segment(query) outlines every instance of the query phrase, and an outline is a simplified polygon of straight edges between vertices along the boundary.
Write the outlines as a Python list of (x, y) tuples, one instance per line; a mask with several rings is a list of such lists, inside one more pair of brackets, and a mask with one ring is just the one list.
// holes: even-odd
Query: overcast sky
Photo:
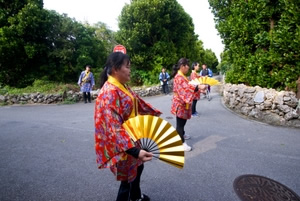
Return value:
[[(44, 0), (44, 8), (51, 10), (56, 10), (59, 14), (66, 13), (70, 17), (82, 22), (86, 21), (92, 24), (100, 21), (108, 25), (109, 28), (115, 31), (119, 30), (118, 29), (118, 23), (117, 19), (120, 14), (123, 7), (126, 3), (130, 4), (130, 0), (63, 0)], [(213, 15), (209, 8), (209, 4), (207, 0), (177, 0), (183, 7), (186, 12), (193, 18), (195, 29), (195, 33), (199, 35), (199, 39), (203, 41), (204, 47), (206, 49), (210, 49), (214, 51), (220, 62), (220, 54), (223, 50), (224, 46), (222, 43), (214, 24)]]

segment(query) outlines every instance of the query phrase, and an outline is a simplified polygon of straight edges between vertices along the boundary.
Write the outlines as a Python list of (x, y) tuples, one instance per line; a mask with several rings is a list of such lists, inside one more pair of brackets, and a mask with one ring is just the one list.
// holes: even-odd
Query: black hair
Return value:
[(89, 64), (85, 65), (85, 69), (87, 67), (91, 68), (91, 65), (87, 65)]
[(177, 64), (173, 66), (172, 77), (174, 77), (177, 73), (180, 68), (180, 66), (185, 65), (183, 66), (188, 65), (189, 65), (189, 60), (185, 58), (181, 58), (181, 60), (180, 58)]
[(113, 68), (117, 70), (121, 69), (121, 68), (124, 63), (128, 64), (130, 63), (130, 59), (128, 55), (121, 52), (112, 52), (108, 57), (104, 68), (100, 75), (100, 89), (102, 88), (104, 84), (107, 80), (108, 79), (108, 75), (111, 75), (112, 71), (112, 67)]
[(199, 63), (197, 62), (193, 62), (192, 65), (191, 69), (194, 70), (195, 70), (195, 66), (199, 65)]

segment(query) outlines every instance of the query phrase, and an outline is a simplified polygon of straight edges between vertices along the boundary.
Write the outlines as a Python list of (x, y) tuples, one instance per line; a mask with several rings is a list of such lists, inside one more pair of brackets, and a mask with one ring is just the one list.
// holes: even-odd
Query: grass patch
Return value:
[(61, 103), (64, 104), (74, 104), (78, 102), (73, 98), (69, 97), (65, 98), (67, 99), (63, 99), (65, 100)]
[(80, 90), (77, 84), (70, 84), (58, 83), (49, 81), (41, 80), (37, 80), (30, 86), (28, 86), (24, 88), (15, 88), (7, 86), (3, 87), (0, 88), (0, 95), (10, 94), (12, 95), (16, 95), (26, 93), (35, 93), (39, 92), (44, 94), (48, 94), (55, 93), (61, 94), (65, 91), (69, 91), (71, 90), (75, 92), (77, 92)]
[(7, 106), (9, 104), (5, 102), (1, 103), (0, 102), (0, 107), (5, 106)]

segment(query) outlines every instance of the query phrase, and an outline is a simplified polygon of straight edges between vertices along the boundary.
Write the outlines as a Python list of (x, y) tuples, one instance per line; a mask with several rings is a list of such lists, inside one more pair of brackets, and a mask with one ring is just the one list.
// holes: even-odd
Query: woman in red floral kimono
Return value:
[(120, 52), (116, 52), (109, 55), (104, 70), (101, 75), (100, 92), (96, 101), (94, 118), (95, 120), (95, 147), (97, 158), (97, 162), (99, 169), (104, 168), (110, 168), (117, 180), (121, 181), (121, 183), (116, 201), (141, 200), (151, 200), (148, 196), (141, 194), (140, 185), (140, 179), (143, 169), (143, 163), (152, 159), (152, 153), (147, 152), (138, 148), (130, 138), (128, 134), (122, 126), (122, 125), (126, 120), (139, 114), (144, 115), (148, 114), (157, 116), (161, 114), (161, 112), (155, 109), (149, 104), (145, 102), (125, 85), (130, 79), (130, 60), (128, 56)]
[(176, 115), (176, 129), (182, 139), (183, 145), (185, 151), (191, 151), (192, 148), (186, 144), (185, 139), (191, 138), (185, 134), (184, 127), (188, 119), (190, 119), (192, 110), (191, 109), (192, 102), (194, 98), (196, 92), (200, 89), (206, 88), (204, 85), (199, 85), (195, 86), (190, 84), (188, 79), (185, 75), (189, 72), (189, 61), (185, 58), (181, 58), (178, 62), (178, 64), (173, 67), (173, 72), (172, 77), (174, 77), (173, 86), (173, 91), (174, 93), (172, 101), (171, 112), (172, 114)]
[[(198, 116), (198, 112), (196, 110), (196, 106), (197, 102), (200, 98), (200, 96), (201, 90), (197, 90), (199, 91), (195, 92), (192, 104), (192, 117), (194, 117)], [(192, 80), (200, 78), (200, 77), (197, 73), (197, 72), (199, 69), (199, 63), (197, 62), (193, 62), (192, 65), (192, 71), (190, 76), (190, 80)]]

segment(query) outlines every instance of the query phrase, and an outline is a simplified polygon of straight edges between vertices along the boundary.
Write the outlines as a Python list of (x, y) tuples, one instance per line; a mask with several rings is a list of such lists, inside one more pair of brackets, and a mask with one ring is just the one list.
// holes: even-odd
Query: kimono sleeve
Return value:
[(138, 96), (137, 95), (138, 101), (138, 113), (142, 115), (148, 115), (159, 116), (163, 113), (161, 112), (153, 107), (153, 106), (148, 103), (147, 103), (142, 99)]
[(209, 77), (213, 77), (213, 73), (211, 69), (208, 69), (208, 75)]
[(167, 72), (166, 74), (167, 76), (167, 80), (170, 80), (170, 76)]
[(196, 87), (197, 86), (195, 86), (188, 84), (188, 80), (187, 82), (183, 77), (179, 76), (178, 75), (178, 79), (174, 79), (174, 85), (176, 85), (176, 92), (179, 97), (184, 103), (188, 103), (188, 104), (192, 103)]
[(136, 98), (138, 99), (138, 113), (141, 115), (148, 115), (159, 116), (163, 113), (152, 106), (152, 105), (146, 102), (130, 89), (130, 91), (135, 97)]
[(81, 73), (78, 80), (78, 85), (80, 85), (83, 77), (83, 72), (81, 72)]
[(109, 167), (116, 164), (120, 159), (122, 153), (131, 148), (135, 146), (131, 140), (128, 134), (122, 126), (124, 119), (122, 116), (122, 109), (120, 106), (120, 101), (119, 97), (116, 92), (112, 91), (110, 92), (99, 96), (96, 102), (95, 111), (95, 146), (97, 157), (97, 162), (100, 168)]
[(162, 73), (160, 73), (159, 76), (159, 80), (162, 81), (163, 80), (162, 77)]
[(92, 72), (91, 75), (91, 83), (93, 87), (95, 84), (94, 76)]

